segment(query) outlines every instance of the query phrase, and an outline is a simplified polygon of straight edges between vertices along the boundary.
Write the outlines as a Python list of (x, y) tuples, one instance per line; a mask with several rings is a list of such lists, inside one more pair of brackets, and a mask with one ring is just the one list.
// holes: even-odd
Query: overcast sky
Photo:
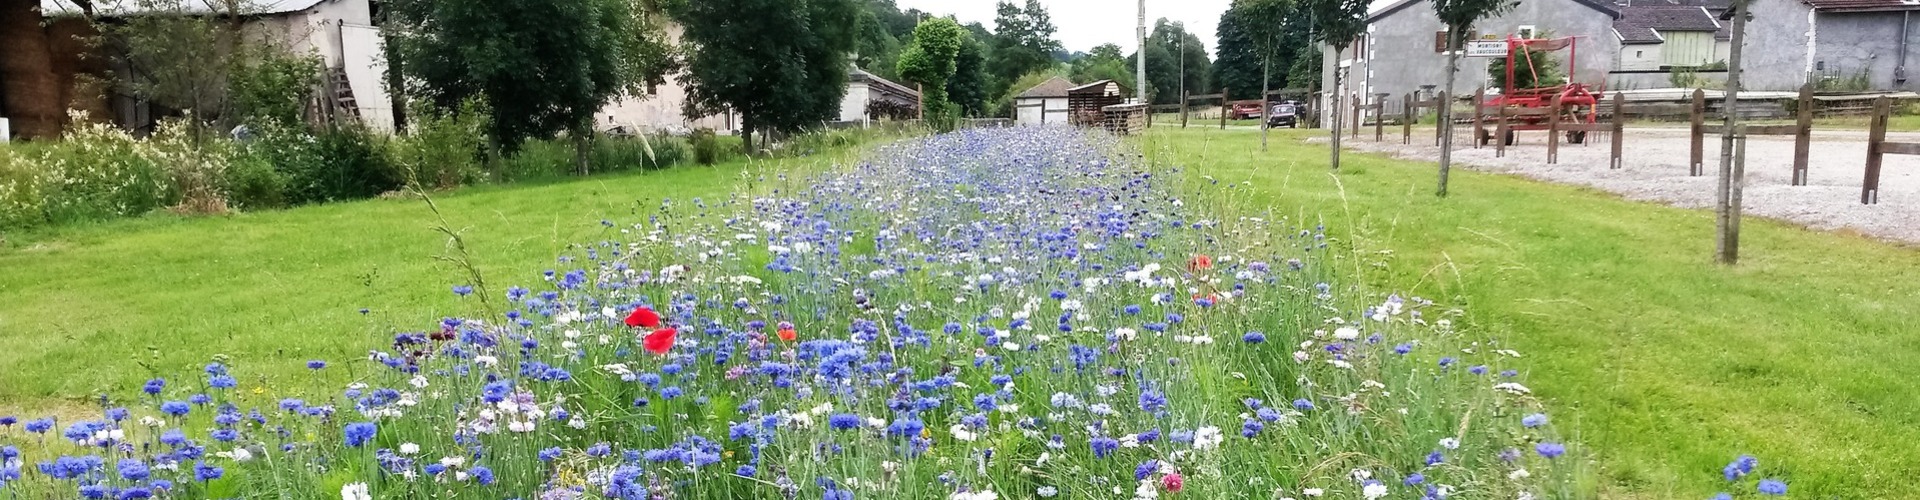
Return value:
[[(1055, 38), (1061, 41), (1066, 50), (1085, 52), (1100, 44), (1113, 43), (1122, 47), (1124, 53), (1132, 53), (1136, 48), (1137, 0), (1039, 0), (1047, 9), (1056, 28)], [(1217, 42), (1216, 25), (1231, 0), (1147, 0), (1147, 22), (1150, 30), (1155, 20), (1162, 17), (1184, 23), (1188, 31), (1205, 41), (1210, 54)], [(962, 23), (979, 22), (991, 31), (996, 13), (997, 0), (895, 0), (900, 9), (916, 8), (937, 15), (954, 14)], [(1024, 0), (1016, 0), (1017, 4), (1024, 5)]]

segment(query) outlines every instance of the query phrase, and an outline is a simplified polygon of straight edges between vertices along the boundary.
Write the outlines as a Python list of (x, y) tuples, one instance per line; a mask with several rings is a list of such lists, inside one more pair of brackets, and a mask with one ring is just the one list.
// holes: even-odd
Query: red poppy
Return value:
[(1210, 269), (1213, 265), (1213, 261), (1210, 256), (1203, 254), (1198, 254), (1189, 261), (1189, 267), (1190, 271), (1198, 271)]
[(638, 328), (655, 328), (660, 326), (660, 318), (658, 314), (651, 309), (643, 306), (633, 311), (624, 321), (627, 326)]
[(643, 338), (643, 348), (652, 353), (663, 355), (667, 353), (674, 344), (677, 333), (676, 329), (669, 327), (655, 330), (647, 335)]
[(776, 335), (780, 340), (790, 342), (797, 339), (797, 333), (794, 329), (788, 328), (777, 330)]

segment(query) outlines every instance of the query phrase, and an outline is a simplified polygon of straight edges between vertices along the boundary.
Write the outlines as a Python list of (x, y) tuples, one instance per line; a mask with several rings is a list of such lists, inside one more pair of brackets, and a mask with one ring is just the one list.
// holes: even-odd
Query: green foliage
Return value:
[(561, 130), (583, 131), (590, 127), (593, 114), (622, 93), (639, 94), (651, 85), (662, 84), (665, 73), (673, 67), (673, 53), (654, 17), (642, 3), (625, 0), (557, 0), (534, 2), (511, 0), (392, 0), (384, 3), (395, 48), (409, 81), (408, 94), (442, 109), (455, 109), (470, 99), (479, 98), (490, 104), (488, 132), (501, 149), (511, 152), (527, 139), (551, 137)]
[(1449, 34), (1448, 43), (1449, 47), (1457, 47), (1461, 45), (1472, 26), (1480, 20), (1500, 15), (1510, 11), (1519, 5), (1520, 0), (1431, 0), (1432, 7), (1436, 15), (1447, 28)]
[(1053, 39), (1055, 28), (1046, 9), (1036, 0), (1027, 0), (1024, 9), (1006, 0), (998, 3), (989, 59), (987, 65), (987, 72), (994, 81), (994, 95), (1005, 95), (1017, 80), (1024, 75), (1052, 67), (1056, 64), (1053, 54), (1061, 48), (1060, 43)]
[[(1523, 46), (1511, 54), (1515, 70), (1510, 90), (1538, 88), (1564, 84), (1567, 78), (1561, 67), (1560, 55), (1539, 47)], [(1490, 58), (1487, 67), (1487, 78), (1503, 87), (1507, 87), (1507, 58)], [(1547, 39), (1551, 36), (1543, 32), (1539, 37)]]
[(574, 147), (570, 141), (542, 139), (527, 141), (517, 150), (496, 160), (495, 173), (502, 181), (513, 182), (551, 179), (570, 175), (574, 170), (573, 160), (575, 154)]
[(987, 111), (986, 104), (990, 96), (990, 88), (985, 68), (987, 61), (986, 47), (979, 35), (969, 35), (964, 42), (956, 58), (956, 70), (953, 77), (949, 79), (946, 87), (949, 99), (958, 107), (962, 115), (972, 117), (986, 116)]
[(314, 133), (288, 129), (267, 130), (245, 146), (249, 153), (267, 158), (286, 179), (285, 202), (295, 205), (368, 198), (403, 187), (405, 183), (402, 173), (392, 162), (384, 140), (359, 127), (341, 127)]
[(1344, 51), (1367, 29), (1366, 17), (1370, 4), (1369, 0), (1301, 0), (1303, 9), (1312, 21), (1311, 41), (1331, 45), (1338, 51)]
[(684, 29), (688, 71), (680, 78), (688, 89), (687, 116), (702, 116), (726, 110), (742, 114), (743, 142), (751, 149), (754, 132), (792, 132), (821, 123), (837, 115), (848, 77), (848, 54), (855, 46), (855, 24), (845, 22), (858, 12), (853, 0), (675, 0), (668, 9)]
[(426, 106), (416, 106), (412, 113), (408, 133), (394, 141), (393, 152), (395, 164), (400, 170), (399, 176), (409, 186), (421, 189), (448, 189), (480, 181), (486, 176), (482, 161), (485, 148), (484, 132), (488, 121), (486, 106), (476, 100), (469, 100), (454, 110), (442, 111)]
[[(1196, 36), (1186, 31), (1184, 24), (1161, 18), (1156, 22), (1147, 42), (1146, 72), (1148, 81), (1148, 96), (1151, 102), (1158, 104), (1177, 104), (1182, 88), (1191, 93), (1204, 93), (1210, 86), (1208, 80), (1211, 75), (1213, 63), (1208, 57), (1205, 43)], [(1136, 62), (1130, 57), (1124, 66), (1130, 74), (1137, 71)], [(1089, 82), (1110, 77), (1075, 80)], [(1132, 82), (1131, 76), (1125, 82)]]
[(934, 18), (922, 22), (915, 30), (912, 43), (901, 54), (898, 65), (898, 73), (908, 82), (921, 84), (924, 113), (927, 121), (937, 130), (952, 130), (959, 113), (948, 97), (947, 86), (957, 69), (957, 59), (963, 47), (970, 43), (969, 34), (953, 21), (945, 18)]
[(256, 125), (268, 124), (288, 127), (300, 125), (308, 98), (319, 80), (321, 61), (317, 55), (298, 55), (276, 50), (259, 50), (256, 57), (237, 64), (229, 82), (231, 95), (235, 109), (243, 121)]
[(701, 128), (693, 131), (687, 139), (695, 162), (701, 165), (712, 165), (719, 161), (722, 154), (722, 149), (718, 142), (718, 138), (713, 130), (709, 128)]
[(185, 0), (139, 0), (132, 5), (144, 14), (127, 16), (122, 23), (100, 23), (102, 32), (118, 50), (119, 59), (140, 77), (122, 83), (129, 93), (161, 106), (190, 113), (195, 135), (201, 135), (205, 124), (230, 123), (229, 78), (244, 57), (243, 51), (255, 44), (243, 39), (236, 16), (244, 13), (237, 2), (230, 5), (234, 10), (215, 15), (196, 15), (198, 3)]

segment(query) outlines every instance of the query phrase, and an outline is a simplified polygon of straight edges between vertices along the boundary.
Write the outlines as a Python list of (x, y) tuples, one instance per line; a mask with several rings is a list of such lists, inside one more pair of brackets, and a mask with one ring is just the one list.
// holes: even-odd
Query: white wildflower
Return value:
[(368, 483), (357, 482), (344, 485), (341, 490), (341, 496), (342, 500), (372, 500)]
[(418, 444), (410, 442), (400, 444), (398, 450), (401, 455), (412, 455), (417, 454), (422, 450)]
[(1198, 428), (1194, 435), (1194, 448), (1203, 450), (1212, 449), (1217, 447), (1223, 442), (1224, 437), (1220, 429), (1214, 426), (1206, 426)]
[(1334, 338), (1341, 340), (1354, 340), (1359, 338), (1361, 332), (1357, 328), (1349, 327), (1336, 328), (1334, 332)]

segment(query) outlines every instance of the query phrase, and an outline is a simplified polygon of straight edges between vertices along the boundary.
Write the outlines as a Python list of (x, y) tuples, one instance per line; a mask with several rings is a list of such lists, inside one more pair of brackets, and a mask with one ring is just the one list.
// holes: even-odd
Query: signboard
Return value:
[(1469, 57), (1503, 57), (1507, 56), (1508, 50), (1508, 45), (1506, 41), (1468, 41), (1465, 45), (1465, 51), (1464, 56)]

